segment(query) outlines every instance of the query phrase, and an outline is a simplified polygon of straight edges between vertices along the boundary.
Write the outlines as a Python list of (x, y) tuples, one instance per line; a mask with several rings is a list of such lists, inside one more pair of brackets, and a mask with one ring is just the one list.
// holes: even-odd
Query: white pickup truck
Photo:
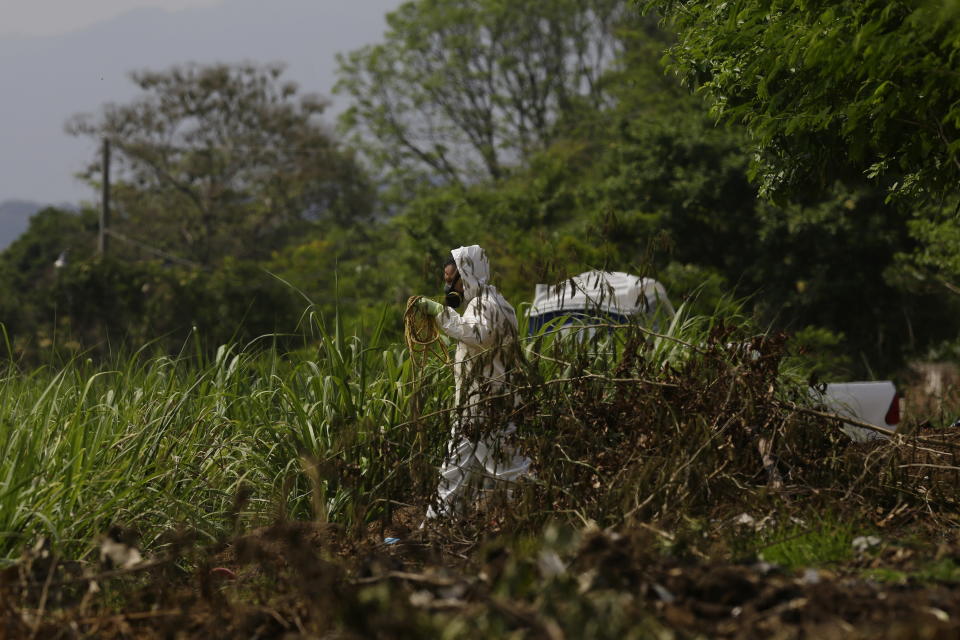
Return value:
[[(610, 321), (625, 322), (629, 316), (650, 315), (659, 312), (671, 317), (674, 312), (663, 285), (655, 280), (621, 272), (587, 271), (557, 285), (536, 284), (533, 303), (527, 312), (529, 333), (536, 333), (546, 324), (557, 318), (565, 318), (568, 323), (581, 319), (595, 320), (598, 314)], [(830, 383), (809, 388), (815, 403), (825, 411), (850, 420), (875, 426), (888, 431), (895, 431), (900, 421), (900, 399), (894, 384), (890, 381)], [(862, 442), (885, 437), (882, 433), (848, 423), (842, 429), (854, 442)]]

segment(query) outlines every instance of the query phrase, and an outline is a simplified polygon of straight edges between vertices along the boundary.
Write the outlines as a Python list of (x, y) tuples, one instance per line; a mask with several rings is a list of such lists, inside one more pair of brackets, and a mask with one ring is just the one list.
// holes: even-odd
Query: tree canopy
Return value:
[[(366, 218), (371, 212), (371, 194), (364, 173), (318, 119), (326, 104), (314, 95), (297, 96), (297, 86), (281, 80), (282, 66), (242, 65), (190, 65), (159, 72), (142, 71), (130, 75), (144, 94), (128, 104), (107, 106), (99, 117), (77, 115), (67, 126), (69, 133), (109, 140), (116, 152), (113, 198), (117, 212), (114, 229), (163, 251), (205, 266), (227, 256), (262, 257), (318, 220), (333, 220), (341, 223)], [(96, 178), (101, 168), (95, 160), (86, 175)]]
[[(413, 0), (392, 14), (385, 41), (341, 58), (340, 89), (355, 100), (344, 121), (358, 149), (398, 191), (373, 187), (351, 152), (322, 126), (322, 103), (283, 82), (280, 67), (192, 66), (136, 75), (143, 97), (70, 124), (73, 132), (111, 140), (119, 157), (113, 191), (118, 217), (113, 231), (150, 247), (118, 248), (109, 261), (91, 255), (95, 212), (39, 216), (27, 238), (0, 257), (4, 278), (3, 322), (39, 345), (73, 335), (84, 346), (101, 334), (180, 345), (197, 328), (211, 343), (285, 332), (307, 315), (343, 318), (371, 327), (400, 316), (409, 295), (440, 292), (439, 265), (452, 247), (479, 242), (492, 255), (496, 285), (522, 309), (537, 283), (553, 283), (592, 267), (629, 271), (662, 279), (672, 299), (708, 314), (735, 298), (770, 327), (796, 332), (803, 345), (828, 345), (830, 371), (844, 363), (852, 375), (888, 374), (912, 355), (956, 339), (956, 300), (943, 295), (943, 285), (960, 292), (955, 196), (948, 187), (953, 152), (928, 135), (929, 155), (916, 146), (931, 131), (898, 121), (913, 104), (925, 118), (956, 90), (943, 76), (920, 85), (925, 101), (889, 84), (879, 95), (872, 83), (884, 73), (905, 82), (947, 50), (934, 48), (921, 60), (904, 53), (905, 68), (896, 68), (886, 48), (925, 15), (938, 27), (915, 37), (930, 44), (951, 29), (929, 5), (824, 2), (653, 3), (676, 20), (678, 40), (626, 0), (542, 3), (489, 0)], [(49, 266), (67, 244), (79, 247), (62, 270)], [(674, 41), (672, 64), (681, 74), (664, 73), (659, 60)], [(696, 85), (712, 102), (680, 85), (678, 76)], [(758, 198), (757, 180), (779, 198)], [(898, 161), (869, 170), (883, 154)], [(63, 239), (52, 230), (76, 230)], [(843, 44), (857, 24), (855, 42)]]
[(960, 172), (960, 5), (926, 0), (639, 0), (638, 5), (661, 12), (677, 30), (678, 42), (668, 51), (672, 69), (710, 98), (714, 116), (748, 125), (757, 148), (754, 169), (762, 189), (769, 193), (801, 192), (813, 185), (823, 187), (850, 173), (878, 179), (892, 194), (937, 199), (956, 190)]
[(384, 42), (340, 56), (338, 91), (354, 99), (342, 122), (353, 140), (380, 169), (402, 175), (428, 175), (427, 182), (463, 183), (480, 178), (500, 178), (508, 168), (556, 139), (560, 119), (582, 102), (595, 107), (605, 100), (604, 73), (622, 50), (614, 29), (629, 7), (625, 0), (513, 0), (413, 0), (386, 16), (389, 26)]

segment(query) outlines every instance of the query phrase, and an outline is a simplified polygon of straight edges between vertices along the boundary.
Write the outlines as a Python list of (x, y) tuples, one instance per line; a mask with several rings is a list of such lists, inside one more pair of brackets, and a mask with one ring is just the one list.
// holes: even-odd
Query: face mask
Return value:
[(453, 288), (460, 279), (459, 271), (453, 281), (445, 286), (445, 305), (455, 309), (459, 307), (462, 302), (462, 295)]

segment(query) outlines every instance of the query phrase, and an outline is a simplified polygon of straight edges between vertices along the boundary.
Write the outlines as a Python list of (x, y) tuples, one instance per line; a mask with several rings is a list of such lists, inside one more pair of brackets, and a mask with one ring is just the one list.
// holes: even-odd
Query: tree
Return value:
[(69, 313), (70, 300), (63, 287), (65, 274), (77, 263), (88, 259), (94, 252), (96, 245), (97, 212), (88, 209), (77, 212), (48, 207), (31, 216), (27, 230), (0, 254), (0, 320), (13, 342), (15, 351), (23, 352), (29, 343), (41, 341), (57, 334)]
[(6, 271), (1, 278), (21, 294), (31, 294), (50, 287), (56, 279), (57, 270), (75, 262), (87, 259), (93, 255), (96, 243), (97, 212), (89, 209), (78, 212), (48, 207), (31, 216), (27, 230), (0, 254), (0, 267)]
[(936, 199), (956, 191), (960, 167), (960, 4), (924, 0), (638, 0), (639, 5), (662, 12), (678, 31), (679, 41), (669, 51), (673, 69), (710, 98), (714, 116), (748, 125), (758, 151), (754, 169), (763, 191), (780, 194), (801, 192), (812, 186), (829, 187), (838, 177), (866, 175), (879, 180), (892, 194)]
[(558, 136), (558, 121), (581, 102), (595, 107), (607, 98), (602, 74), (616, 59), (622, 45), (614, 30), (627, 9), (625, 0), (412, 0), (386, 16), (390, 28), (382, 44), (367, 47), (338, 58), (340, 79), (336, 89), (355, 100), (341, 122), (376, 166), (396, 176), (426, 176), (428, 184), (469, 182), (481, 178), (501, 178), (512, 164), (522, 162), (530, 153), (544, 148)]
[[(435, 266), (446, 251), (467, 239), (485, 245), (497, 270), (497, 286), (513, 300), (530, 301), (535, 283), (556, 281), (590, 268), (631, 271), (662, 279), (675, 303), (690, 297), (697, 311), (709, 313), (729, 295), (742, 298), (763, 324), (801, 334), (805, 345), (813, 341), (827, 350), (816, 357), (847, 364), (849, 376), (883, 375), (895, 371), (909, 354), (923, 351), (952, 335), (957, 302), (915, 287), (903, 287), (895, 255), (912, 252), (917, 244), (908, 235), (907, 220), (879, 189), (862, 179), (857, 186), (834, 184), (818, 196), (779, 205), (760, 198), (748, 179), (749, 137), (741, 127), (716, 127), (696, 96), (687, 96), (666, 109), (640, 109), (625, 97), (615, 110), (607, 109), (587, 140), (563, 140), (529, 159), (529, 166), (496, 183), (432, 189), (409, 202), (404, 211), (390, 222), (406, 238), (395, 244), (409, 270), (400, 278), (401, 267), (389, 269), (392, 279), (412, 283), (399, 295), (438, 289)], [(650, 94), (638, 85), (636, 98), (647, 104)]]
[[(367, 179), (350, 154), (342, 149), (318, 119), (326, 104), (310, 94), (298, 98), (295, 84), (281, 81), (282, 66), (224, 65), (204, 66), (190, 65), (161, 72), (142, 71), (130, 75), (144, 95), (127, 105), (107, 105), (100, 117), (76, 116), (67, 126), (68, 132), (111, 141), (116, 161), (112, 198), (116, 211), (113, 231), (122, 238), (131, 237), (150, 251), (208, 266), (229, 255), (242, 258), (264, 257), (317, 222), (327, 220), (342, 224), (365, 219), (371, 213), (371, 193)], [(95, 161), (85, 174), (92, 179), (99, 175), (99, 161)]]

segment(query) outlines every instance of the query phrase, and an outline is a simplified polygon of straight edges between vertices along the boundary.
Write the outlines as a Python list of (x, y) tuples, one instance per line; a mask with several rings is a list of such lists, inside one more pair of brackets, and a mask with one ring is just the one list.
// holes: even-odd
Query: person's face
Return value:
[(456, 281), (454, 285), (453, 290), (463, 295), (464, 291), (463, 282), (462, 278), (457, 278), (458, 272), (456, 266), (452, 264), (449, 264), (444, 267), (444, 281), (446, 285), (449, 285), (455, 281)]

